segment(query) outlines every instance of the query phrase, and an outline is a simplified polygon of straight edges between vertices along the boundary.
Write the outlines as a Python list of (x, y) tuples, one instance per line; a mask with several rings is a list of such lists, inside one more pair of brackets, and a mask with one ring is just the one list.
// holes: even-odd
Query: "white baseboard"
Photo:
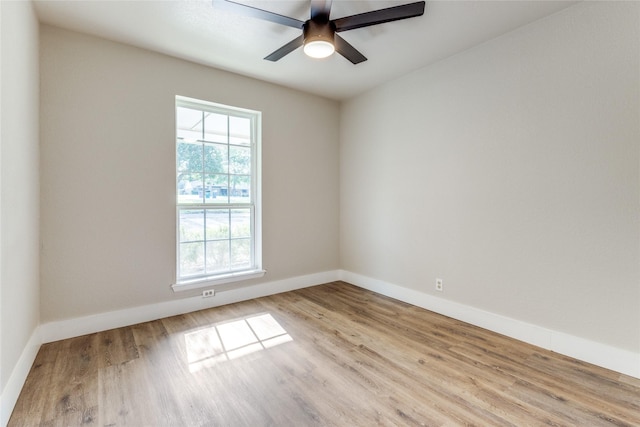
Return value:
[(534, 345), (636, 378), (640, 378), (640, 354), (578, 337), (507, 317), (403, 287), (347, 271), (340, 270), (340, 279), (352, 284), (410, 304), (472, 324)]
[(334, 281), (339, 279), (339, 270), (334, 270), (263, 283), (217, 292), (214, 297), (204, 298), (200, 296), (180, 299), (81, 317), (46, 323), (40, 326), (40, 333), (43, 343), (51, 342), (92, 333), (135, 324), (209, 308), (294, 290)]
[(26, 379), (35, 359), (41, 344), (41, 338), (38, 327), (32, 334), (14, 368), (0, 396), (0, 426), (6, 426), (22, 389)]

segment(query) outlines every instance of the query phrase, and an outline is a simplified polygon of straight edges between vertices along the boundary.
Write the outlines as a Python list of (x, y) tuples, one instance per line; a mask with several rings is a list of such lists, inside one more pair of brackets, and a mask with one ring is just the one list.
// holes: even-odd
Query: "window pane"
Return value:
[(203, 159), (202, 150), (202, 143), (196, 143), (178, 142), (177, 153), (177, 166), (179, 171), (201, 172)]
[(229, 240), (222, 240), (220, 241), (214, 241), (206, 242), (207, 256), (206, 254), (207, 268), (207, 273), (212, 273), (229, 270)]
[(251, 234), (251, 220), (250, 209), (235, 209), (231, 211), (231, 216), (230, 220), (231, 226), (231, 238), (250, 238)]
[(207, 203), (228, 203), (228, 175), (216, 174), (206, 174), (205, 176), (206, 186), (208, 191), (205, 194)]
[(231, 240), (231, 265), (232, 269), (251, 268), (251, 262), (250, 239), (238, 239), (236, 240)]
[(201, 173), (182, 173), (178, 175), (178, 203), (202, 203), (202, 188), (203, 186)]
[(215, 142), (227, 143), (227, 136), (228, 132), (227, 125), (227, 116), (214, 113), (205, 112), (205, 122), (204, 131), (205, 135), (204, 138), (206, 141)]
[(228, 172), (228, 146), (219, 144), (204, 144), (204, 168), (205, 172), (226, 173)]
[(203, 128), (202, 124), (203, 116), (202, 110), (200, 111), (182, 107), (177, 107), (176, 113), (177, 137), (189, 141), (195, 141), (203, 138), (202, 132)]
[(229, 209), (208, 209), (206, 215), (206, 220), (207, 224), (206, 231), (206, 239), (207, 241), (223, 239), (229, 239)]
[(250, 200), (251, 190), (250, 185), (251, 181), (250, 176), (231, 176), (230, 201), (232, 203), (249, 203), (252, 201)]
[(180, 243), (180, 272), (181, 276), (190, 276), (203, 274), (205, 273), (204, 264), (204, 242), (195, 242), (191, 243)]
[(214, 180), (215, 175), (205, 174), (205, 182), (203, 194), (204, 195), (205, 203), (210, 202), (214, 202), (217, 194), (216, 190), (216, 186)]
[(201, 241), (205, 240), (204, 229), (204, 210), (179, 210), (180, 232), (180, 242), (186, 242)]
[(235, 117), (231, 116), (229, 119), (229, 144), (246, 145), (250, 145), (251, 139), (251, 121), (249, 118)]
[(178, 203), (186, 203), (191, 194), (191, 184), (187, 178), (184, 174), (178, 176), (177, 188), (178, 196)]
[(229, 146), (229, 172), (234, 174), (247, 175), (251, 174), (251, 151), (250, 147), (245, 147)]

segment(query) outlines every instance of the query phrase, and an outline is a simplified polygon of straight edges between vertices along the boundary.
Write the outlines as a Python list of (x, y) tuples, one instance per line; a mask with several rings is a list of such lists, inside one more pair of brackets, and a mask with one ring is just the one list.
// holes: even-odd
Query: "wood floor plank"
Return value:
[(300, 290), (43, 345), (30, 372), (8, 426), (364, 426), (463, 426), (640, 426), (640, 381), (569, 358), (338, 281)]
[[(151, 404), (152, 400), (146, 387), (140, 387), (145, 383), (144, 370), (139, 367), (140, 361), (133, 360), (119, 364), (113, 364), (99, 370), (99, 379), (98, 392), (101, 404), (99, 406), (98, 416), (99, 426), (134, 426), (153, 425), (159, 422), (156, 416), (157, 412)], [(137, 405), (141, 401), (149, 402), (147, 405)]]
[(49, 399), (45, 400), (44, 408), (42, 417), (44, 421), (51, 421), (65, 425), (96, 425), (98, 397), (97, 392), (98, 359), (97, 355), (96, 334), (91, 334), (62, 342), (59, 347), (61, 353), (57, 359), (51, 374), (54, 379), (50, 382)]
[(21, 414), (21, 425), (36, 425), (40, 424), (43, 417), (43, 413), (45, 405), (49, 400), (51, 396), (50, 391), (53, 387), (52, 383), (60, 380), (54, 373), (54, 367), (58, 357), (65, 357), (60, 350), (62, 342), (43, 344), (38, 353), (24, 385), (20, 396), (14, 408), (14, 414)]
[[(140, 359), (145, 361), (139, 366), (142, 371), (143, 382), (138, 386), (142, 387), (149, 386), (146, 390), (140, 392), (154, 408), (162, 409), (164, 416), (162, 421), (170, 425), (179, 425), (183, 420), (190, 419), (191, 412), (185, 411), (183, 399), (177, 398), (176, 391), (180, 391), (187, 383), (183, 381), (185, 369), (183, 363), (177, 358), (172, 341), (161, 321), (155, 321), (132, 326), (135, 341), (138, 348)], [(145, 401), (137, 400), (136, 407)]]
[(114, 366), (128, 362), (139, 357), (138, 350), (131, 328), (120, 328), (111, 330), (104, 331), (97, 334), (98, 340), (98, 354), (100, 367)]

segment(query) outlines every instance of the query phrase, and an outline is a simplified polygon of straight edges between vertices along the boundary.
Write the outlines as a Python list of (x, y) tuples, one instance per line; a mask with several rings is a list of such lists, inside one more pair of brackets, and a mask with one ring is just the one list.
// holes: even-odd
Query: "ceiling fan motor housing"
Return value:
[(324, 41), (334, 45), (335, 25), (329, 21), (324, 22), (320, 22), (313, 20), (309, 20), (304, 23), (303, 28), (304, 43), (306, 44), (317, 41)]

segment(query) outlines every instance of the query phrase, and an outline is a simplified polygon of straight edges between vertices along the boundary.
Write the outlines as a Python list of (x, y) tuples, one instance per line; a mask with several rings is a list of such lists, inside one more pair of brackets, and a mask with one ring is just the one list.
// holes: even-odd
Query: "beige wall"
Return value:
[(41, 30), (41, 136), (42, 318), (43, 322), (77, 317), (197, 295), (197, 291), (174, 294), (170, 287), (175, 279), (175, 185), (174, 96), (181, 95), (256, 110), (263, 111), (263, 261), (267, 274), (261, 281), (270, 281), (338, 269), (338, 136), (339, 108), (336, 102), (128, 46), (51, 27), (43, 26)]
[[(341, 257), (342, 269), (509, 317), (631, 351), (640, 352), (640, 234), (638, 216), (640, 212), (640, 4), (629, 2), (586, 2), (375, 89), (345, 103), (341, 109)], [(434, 292), (435, 278), (444, 279), (444, 293)]]
[(10, 377), (39, 322), (39, 214), (38, 103), (38, 24), (29, 2), (0, 2), (1, 57), (0, 158), (0, 349), (0, 389), (3, 393), (0, 424), (8, 417), (4, 392)]

